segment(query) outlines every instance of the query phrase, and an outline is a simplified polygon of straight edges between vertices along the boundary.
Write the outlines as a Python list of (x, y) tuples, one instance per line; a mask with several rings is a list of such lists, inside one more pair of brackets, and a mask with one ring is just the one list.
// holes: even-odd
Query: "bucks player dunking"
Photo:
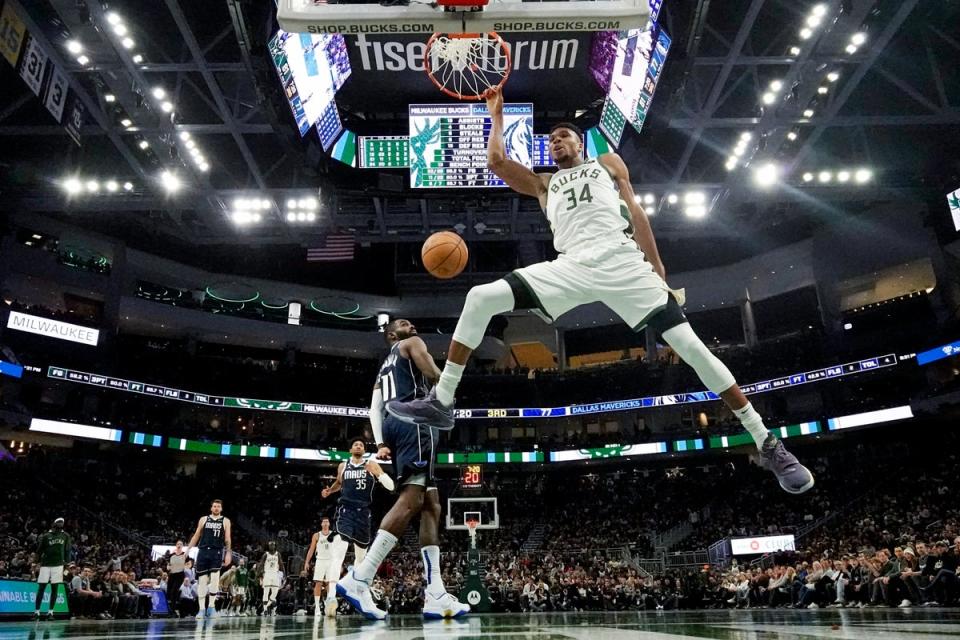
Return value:
[(433, 475), (437, 430), (425, 424), (412, 426), (384, 414), (384, 403), (393, 400), (411, 400), (426, 393), (426, 379), (432, 382), (438, 380), (439, 372), (422, 339), (417, 336), (416, 328), (407, 320), (397, 318), (386, 327), (385, 335), (391, 349), (382, 366), (371, 400), (370, 419), (373, 432), (378, 444), (377, 458), (388, 459), (392, 456), (400, 492), (397, 501), (384, 518), (376, 537), (363, 561), (338, 582), (337, 591), (365, 616), (372, 619), (383, 619), (387, 613), (375, 606), (370, 591), (370, 583), (380, 565), (405, 530), (412, 517), (420, 515), (420, 541), (427, 585), (422, 615), (429, 618), (445, 618), (459, 616), (469, 612), (469, 606), (461, 603), (446, 591), (440, 576), (439, 527), (441, 512), (440, 502)]
[(195, 569), (197, 580), (197, 593), (199, 610), (196, 617), (200, 619), (207, 617), (216, 617), (216, 610), (210, 599), (210, 594), (218, 594), (221, 567), (230, 564), (232, 558), (231, 525), (230, 520), (222, 515), (222, 500), (216, 499), (211, 503), (210, 514), (200, 518), (196, 530), (187, 547), (199, 547)]
[[(537, 308), (553, 319), (580, 305), (602, 301), (636, 331), (651, 326), (697, 374), (707, 388), (721, 397), (755, 440), (762, 465), (773, 472), (782, 488), (791, 493), (803, 493), (814, 485), (814, 478), (764, 425), (761, 416), (746, 399), (728, 368), (709, 350), (691, 328), (680, 307), (683, 295), (667, 287), (665, 272), (647, 215), (636, 201), (626, 164), (615, 152), (584, 161), (582, 132), (569, 122), (555, 125), (551, 131), (548, 144), (559, 169), (555, 174), (539, 174), (507, 157), (503, 135), (503, 99), (499, 90), (490, 91), (486, 100), (492, 121), (488, 142), (488, 166), (515, 191), (537, 198), (550, 223), (558, 259), (521, 268), (495, 282), (473, 287), (468, 294), (448, 352), (448, 359), (436, 388), (436, 396), (404, 402), (399, 399), (386, 405), (388, 413), (408, 423), (453, 429), (454, 394), (469, 356), (480, 343), (491, 317), (516, 309)], [(621, 200), (629, 207), (629, 220), (620, 214)]]

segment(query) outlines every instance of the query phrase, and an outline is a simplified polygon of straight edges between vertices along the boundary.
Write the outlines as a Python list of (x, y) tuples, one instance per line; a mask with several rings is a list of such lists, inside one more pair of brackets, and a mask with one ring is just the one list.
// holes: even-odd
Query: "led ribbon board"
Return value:
[[(351, 459), (351, 453), (348, 451), (343, 451), (335, 449), (286, 448), (284, 452), (284, 458), (291, 460), (298, 460), (328, 462), (343, 462)], [(366, 453), (362, 456), (364, 460), (374, 460), (381, 465), (388, 465), (393, 463), (388, 460), (382, 460), (376, 459), (374, 453)]]
[(619, 445), (612, 445), (604, 447), (557, 451), (550, 452), (550, 462), (558, 462), (582, 460), (590, 460), (649, 455), (669, 452), (667, 442), (652, 442), (654, 443)]
[(269, 458), (277, 458), (279, 449), (273, 446), (237, 445), (238, 444), (207, 442), (173, 437), (169, 439), (167, 447), (170, 449), (212, 455)]
[(436, 463), (441, 465), (454, 464), (486, 464), (509, 463), (542, 463), (546, 461), (545, 453), (540, 451), (491, 452), (467, 452), (439, 453), (436, 458)]
[[(369, 408), (285, 401), (215, 396), (52, 366), (48, 370), (48, 377), (63, 380), (191, 403), (256, 410), (343, 416), (348, 418), (367, 419)], [(616, 412), (713, 401), (720, 397), (709, 391), (693, 392), (629, 399), (587, 404), (540, 408), (484, 408), (455, 410), (455, 419), (471, 419), (548, 418)], [(896, 366), (898, 362), (895, 353), (815, 370), (742, 386), (744, 394), (756, 394)]]
[(121, 430), (111, 428), (34, 418), (32, 418), (29, 429), (31, 431), (91, 439), (117, 442), (121, 441)]

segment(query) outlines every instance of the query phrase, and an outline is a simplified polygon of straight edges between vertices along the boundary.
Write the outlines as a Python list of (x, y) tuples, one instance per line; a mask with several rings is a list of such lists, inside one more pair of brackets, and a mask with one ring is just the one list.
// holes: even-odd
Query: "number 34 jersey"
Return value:
[(624, 216), (621, 209), (621, 198), (617, 186), (606, 167), (596, 159), (592, 158), (575, 167), (559, 170), (551, 176), (548, 186), (546, 213), (554, 235), (554, 247), (557, 252), (575, 257), (583, 251), (595, 251), (599, 245), (617, 246), (631, 241), (627, 235), (630, 225), (629, 218)]

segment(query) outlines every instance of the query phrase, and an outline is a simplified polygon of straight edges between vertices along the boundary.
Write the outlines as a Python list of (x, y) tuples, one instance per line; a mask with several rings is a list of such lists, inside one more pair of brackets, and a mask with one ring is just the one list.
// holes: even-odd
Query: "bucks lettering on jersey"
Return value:
[(372, 496), (376, 480), (372, 474), (367, 471), (363, 463), (355, 466), (352, 461), (346, 461), (343, 473), (340, 502), (355, 506), (369, 506), (372, 500)]
[(224, 546), (224, 517), (215, 518), (208, 515), (204, 524), (201, 537), (198, 546), (205, 549), (222, 549)]
[(53, 531), (51, 530), (41, 535), (38, 541), (38, 554), (40, 558), (40, 565), (44, 567), (58, 567), (66, 564), (69, 558), (69, 551), (72, 543), (69, 535), (62, 531)]
[(405, 402), (426, 395), (426, 384), (422, 375), (416, 367), (413, 362), (401, 355), (399, 350), (400, 342), (392, 346), (389, 354), (382, 364), (379, 376), (379, 382), (384, 402), (395, 400)]
[(597, 159), (593, 158), (575, 167), (560, 170), (553, 174), (548, 185), (546, 213), (554, 235), (554, 247), (560, 253), (575, 254), (579, 250), (595, 247), (599, 244), (622, 244), (628, 240), (626, 233), (629, 227), (629, 218), (622, 215), (619, 191), (609, 172)]

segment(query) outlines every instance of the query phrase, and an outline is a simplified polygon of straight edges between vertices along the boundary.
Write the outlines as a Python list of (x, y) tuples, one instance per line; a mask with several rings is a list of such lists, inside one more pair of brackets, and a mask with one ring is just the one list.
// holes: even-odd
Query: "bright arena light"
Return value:
[(836, 82), (839, 78), (839, 73), (837, 72), (832, 72), (828, 73), (827, 78), (829, 82)]
[(741, 133), (739, 140), (742, 142), (749, 142), (752, 138), (752, 133), (750, 132), (746, 132), (746, 131)]
[(123, 186), (124, 190), (128, 192), (132, 191), (134, 186), (132, 182), (126, 181)]
[(143, 62), (143, 56), (140, 54), (135, 54), (132, 59), (134, 63), (139, 64)]
[(705, 217), (707, 213), (707, 208), (703, 205), (692, 205), (686, 207), (684, 211), (685, 215), (689, 218), (694, 219), (701, 219)]
[(806, 118), (810, 118), (814, 116), (814, 110), (812, 109), (807, 109), (803, 112), (803, 116)]
[(793, 141), (795, 141), (798, 137), (796, 132), (790, 131), (792, 132), (788, 132), (787, 136), (788, 140)]
[(95, 193), (99, 191), (100, 185), (96, 180), (88, 180), (86, 183), (86, 190), (91, 193)]
[(87, 65), (90, 61), (90, 59), (85, 55), (81, 55), (77, 57), (77, 62), (82, 66), (83, 66)]
[(783, 87), (782, 81), (778, 79), (771, 82), (770, 85), (770, 90), (775, 92), (779, 92)]
[(149, 142), (145, 140), (141, 140), (138, 144), (139, 148), (143, 150), (145, 150), (150, 147), (149, 146)]
[(161, 104), (161, 108), (163, 112), (168, 113), (172, 112), (173, 110), (173, 105), (170, 101), (166, 101)]
[(829, 183), (832, 179), (832, 173), (828, 171), (821, 171), (818, 175), (818, 180), (822, 183)]
[(114, 180), (108, 180), (105, 184), (106, 190), (111, 193), (115, 193), (119, 187), (118, 183)]
[(317, 217), (315, 213), (311, 212), (307, 212), (307, 222), (315, 222)]
[(297, 202), (296, 200), (291, 198), (287, 200), (286, 205), (288, 209), (296, 209), (297, 207)]
[(178, 191), (183, 187), (182, 182), (176, 174), (168, 170), (164, 170), (160, 175), (161, 184), (168, 193), (174, 193)]
[(766, 105), (771, 105), (775, 102), (776, 98), (775, 94), (771, 92), (767, 92), (762, 95), (762, 102)]
[(818, 94), (823, 95), (824, 95), (828, 93), (828, 87), (824, 86), (820, 86), (819, 88), (818, 86)]
[(792, 47), (791, 47), (789, 51), (790, 55), (797, 56), (801, 53), (801, 51), (800, 47), (794, 46)]
[(847, 46), (845, 50), (848, 54), (852, 54), (856, 53), (857, 49), (857, 46), (852, 44), (847, 45)]
[(845, 170), (837, 172), (837, 181), (841, 183), (845, 183), (849, 181), (851, 177), (850, 172)]
[(317, 199), (312, 197), (306, 199), (307, 208), (310, 209), (317, 209), (319, 205), (319, 203)]
[(821, 24), (822, 18), (815, 15), (810, 15), (806, 21), (806, 25), (811, 28), (816, 28)]
[(121, 41), (122, 46), (126, 49), (132, 49), (135, 45), (135, 43), (131, 38), (127, 37)]
[(656, 196), (652, 193), (647, 193), (644, 197), (644, 204), (649, 205), (654, 205), (656, 202)]
[(851, 43), (858, 47), (862, 45), (866, 42), (867, 38), (866, 33), (862, 32), (858, 32), (853, 34), (851, 38)]
[(668, 203), (672, 205), (677, 203), (679, 199), (677, 195), (672, 193), (667, 196), (667, 199)]
[(72, 177), (74, 178), (69, 178), (63, 181), (62, 185), (65, 191), (70, 195), (76, 195), (81, 192), (83, 187), (79, 179)]
[(705, 203), (706, 199), (706, 195), (702, 192), (687, 192), (684, 197), (684, 205), (701, 205)]
[(296, 222), (297, 218), (297, 214), (296, 213), (292, 211), (288, 211), (286, 214), (286, 220), (289, 222)]
[(155, 99), (160, 100), (164, 99), (166, 95), (165, 90), (161, 87), (157, 86), (152, 89), (152, 94)]
[(307, 213), (302, 211), (297, 214), (297, 220), (301, 222), (305, 222), (307, 219)]
[(191, 134), (187, 131), (181, 131), (178, 135), (182, 141), (186, 141), (190, 139), (191, 138)]
[(871, 170), (862, 168), (857, 170), (854, 175), (855, 183), (862, 184), (868, 182), (872, 179), (873, 175)]
[(104, 101), (107, 103), (113, 103), (117, 100), (116, 99), (115, 95), (109, 93), (104, 95)]
[(737, 164), (737, 157), (729, 157), (725, 163), (725, 167), (727, 171), (732, 171), (736, 168)]
[(823, 18), (826, 15), (828, 8), (826, 4), (818, 4), (813, 7), (811, 11), (811, 15)]
[(124, 24), (118, 22), (113, 25), (113, 30), (116, 35), (120, 37), (124, 37), (129, 32)]
[(106, 14), (106, 18), (107, 22), (111, 25), (115, 25), (121, 22), (120, 16), (115, 12), (110, 12)]
[(814, 178), (814, 177), (813, 173), (809, 172), (805, 172), (802, 177), (803, 181), (806, 182), (811, 182)]
[(758, 186), (765, 187), (769, 187), (775, 184), (779, 177), (779, 167), (773, 163), (766, 163), (754, 169), (754, 180)]
[(68, 51), (72, 54), (76, 55), (82, 52), (83, 48), (80, 42), (76, 40), (71, 40), (66, 43), (66, 47)]
[(813, 33), (810, 28), (805, 27), (799, 31), (799, 35), (801, 39), (806, 40), (811, 37)]
[(131, 127), (133, 123), (130, 119), (126, 118), (125, 118), (120, 121), (120, 124), (126, 128), (127, 128)]

